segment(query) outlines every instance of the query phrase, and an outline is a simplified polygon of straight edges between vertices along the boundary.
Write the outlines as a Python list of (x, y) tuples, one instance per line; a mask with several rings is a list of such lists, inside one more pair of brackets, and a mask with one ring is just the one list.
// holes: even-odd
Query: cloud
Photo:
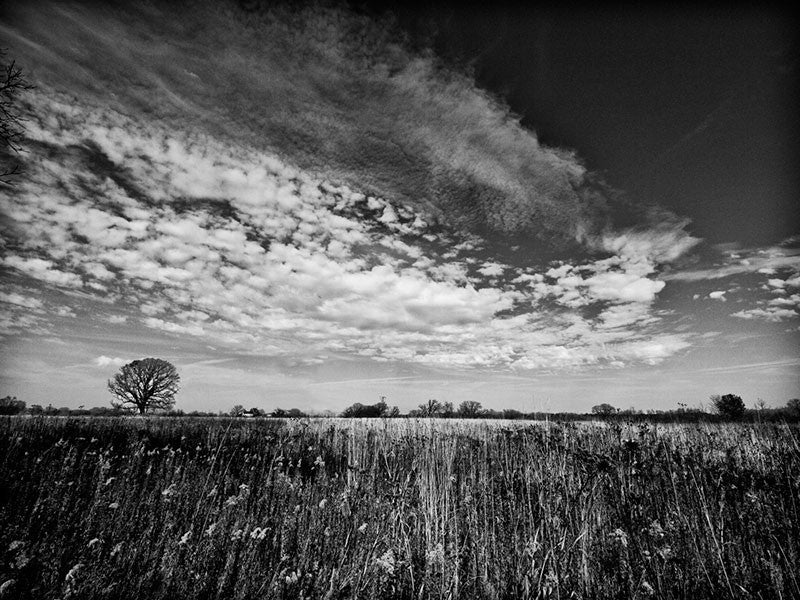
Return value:
[(636, 325), (642, 325), (655, 322), (658, 319), (651, 314), (647, 305), (638, 303), (623, 304), (610, 306), (598, 315), (598, 319), (601, 323), (597, 326), (602, 329), (625, 328), (629, 328)]
[(787, 297), (778, 297), (768, 301), (768, 305), (772, 306), (787, 307), (796, 307), (800, 308), (800, 294), (794, 294)]
[(637, 256), (633, 261), (623, 254), (579, 265), (564, 264), (547, 270), (544, 278), (523, 274), (518, 281), (529, 281), (529, 285), (541, 296), (554, 296), (556, 301), (567, 306), (574, 307), (584, 306), (602, 301), (608, 301), (616, 303), (640, 303), (650, 305), (666, 284), (662, 281), (651, 278), (656, 269), (655, 265)]
[(744, 310), (731, 314), (735, 317), (745, 319), (762, 319), (771, 322), (779, 322), (783, 320), (797, 318), (800, 314), (794, 310), (773, 306), (765, 308), (759, 308)]
[(502, 264), (499, 264), (495, 262), (486, 262), (482, 267), (478, 269), (478, 272), (487, 277), (497, 277), (503, 275), (505, 268)]
[(130, 362), (130, 360), (128, 359), (117, 357), (111, 357), (104, 355), (102, 355), (94, 359), (94, 364), (99, 367), (104, 367), (111, 366), (120, 367)]
[(652, 227), (636, 229), (629, 229), (618, 233), (606, 232), (598, 238), (589, 238), (590, 245), (598, 247), (615, 254), (628, 261), (644, 261), (654, 264), (668, 264), (678, 259), (702, 241), (688, 234), (684, 229), (690, 222), (683, 220), (674, 220), (667, 215), (665, 219)]
[(3, 258), (1, 264), (6, 267), (34, 278), (49, 284), (65, 287), (80, 287), (84, 284), (81, 279), (77, 274), (60, 270), (53, 261), (37, 258), (28, 258), (12, 255)]
[(187, 334), (189, 335), (200, 336), (204, 334), (204, 331), (202, 327), (198, 325), (183, 325), (153, 317), (148, 317), (142, 321), (148, 327), (159, 329), (171, 333)]
[[(796, 290), (800, 285), (800, 274), (790, 273), (786, 279), (776, 278), (769, 278), (761, 288), (769, 291), (773, 297), (769, 299), (761, 299), (757, 301), (758, 308), (741, 310), (731, 315), (738, 318), (765, 320), (769, 322), (777, 322), (800, 317), (800, 293), (789, 293), (789, 290)], [(775, 273), (770, 271), (767, 275), (771, 275)]]
[(40, 309), (44, 306), (41, 300), (16, 293), (10, 293), (0, 292), (0, 301), (9, 304), (30, 309)]
[(585, 285), (592, 296), (598, 299), (634, 302), (652, 302), (655, 298), (656, 294), (662, 290), (665, 285), (663, 281), (652, 280), (632, 273), (624, 272), (620, 273), (614, 272), (607, 272), (594, 275), (584, 280)]
[[(779, 245), (761, 248), (741, 248), (730, 244), (716, 247), (709, 257), (715, 264), (709, 267), (670, 271), (661, 274), (660, 278), (667, 282), (681, 282), (690, 284), (739, 277), (730, 289), (705, 292), (709, 298), (726, 303), (728, 293), (737, 291), (737, 302), (749, 302), (753, 306), (734, 312), (731, 316), (742, 319), (778, 322), (800, 316), (800, 305), (797, 294), (793, 293), (800, 285), (800, 250), (793, 248), (788, 241)], [(701, 294), (693, 294), (696, 300)]]
[(742, 274), (756, 274), (773, 275), (780, 270), (791, 269), (800, 272), (800, 250), (780, 247), (744, 249), (734, 254), (720, 257), (719, 264), (709, 267), (698, 269), (675, 270), (663, 274), (661, 278), (667, 281), (684, 281), (688, 282), (720, 279)]
[(681, 336), (673, 335), (664, 335), (654, 339), (633, 341), (622, 345), (616, 353), (616, 356), (621, 360), (634, 360), (644, 362), (651, 365), (657, 364), (680, 351), (690, 346), (689, 342)]
[[(217, 337), (261, 343), (264, 333), (290, 328), (316, 345), (343, 347), (336, 339), (341, 332), (395, 328), (430, 332), (443, 327), (491, 320), (496, 313), (513, 307), (514, 294), (490, 288), (476, 289), (466, 282), (464, 269), (424, 261), (416, 267), (424, 252), (383, 229), (388, 208), (405, 236), (419, 235), (425, 219), (410, 209), (314, 179), (266, 154), (240, 151), (207, 139), (212, 151), (195, 145), (191, 137), (180, 139), (107, 112), (77, 112), (66, 104), (43, 96), (35, 99), (51, 114), (61, 114), (63, 132), (81, 132), (80, 140), (89, 151), (80, 161), (71, 153), (73, 133), (51, 132), (48, 139), (53, 149), (60, 146), (70, 161), (69, 169), (50, 157), (34, 155), (31, 180), (9, 202), (28, 248), (26, 256), (11, 255), (6, 262), (39, 279), (54, 269), (53, 253), (70, 256), (69, 267), (82, 273), (89, 289), (114, 290), (110, 295), (146, 315), (140, 320), (145, 326), (172, 334)], [(147, 188), (147, 196), (180, 200), (155, 204), (89, 169), (99, 153), (111, 172), (122, 168), (109, 160), (112, 155), (125, 164), (127, 187)], [(398, 253), (392, 264), (376, 264), (371, 251), (380, 245)], [(73, 273), (57, 279), (48, 274), (47, 280), (68, 286), (79, 277)], [(62, 199), (46, 193), (54, 184), (67, 191)], [(117, 232), (113, 247), (104, 243), (110, 228)], [(435, 270), (435, 280), (425, 269)]]
[[(368, 24), (350, 13), (330, 13), (312, 8), (291, 16), (303, 35), (288, 27), (287, 14), (278, 10), (260, 25), (258, 51), (251, 44), (254, 33), (226, 12), (202, 43), (180, 28), (170, 45), (153, 50), (144, 33), (154, 26), (136, 9), (121, 13), (63, 8), (65, 32), (42, 27), (53, 8), (44, 2), (39, 12), (26, 12), (20, 35), (40, 38), (62, 52), (32, 57), (45, 82), (30, 94), (29, 179), (9, 195), (3, 211), (14, 226), (14, 243), (3, 264), (32, 288), (41, 283), (55, 288), (77, 306), (92, 301), (114, 304), (114, 314), (103, 320), (132, 329), (141, 324), (154, 336), (199, 342), (306, 363), (331, 355), (464, 368), (532, 369), (619, 365), (631, 360), (653, 364), (687, 347), (689, 337), (658, 333), (653, 305), (665, 285), (661, 270), (698, 244), (678, 219), (642, 217), (638, 226), (616, 231), (602, 201), (582, 193), (585, 169), (570, 152), (544, 147), (498, 102), (476, 88), (469, 78), (439, 69), (434, 60), (385, 41), (350, 41), (349, 34)], [(585, 245), (581, 257), (560, 265), (526, 262), (538, 243), (561, 248), (566, 241)], [(89, 62), (67, 42), (74, 27), (99, 50)], [(540, 241), (517, 247), (515, 258), (496, 251), (509, 232)], [(231, 44), (231, 53), (198, 60), (219, 37)], [(189, 21), (217, 10), (201, 4)], [(130, 82), (117, 81), (120, 66), (129, 67)], [(230, 97), (228, 80), (236, 80), (235, 98)], [(162, 20), (168, 30), (178, 21)]]
[[(256, 14), (208, 2), (194, 3), (190, 12), (168, 3), (146, 9), (130, 3), (106, 11), (91, 4), (23, 3), (10, 9), (9, 32), (25, 49), (27, 62), (42, 80), (61, 89), (77, 90), (84, 99), (102, 104), (114, 97), (112, 107), (127, 114), (145, 113), (174, 129), (200, 132), (191, 152), (196, 160), (205, 136), (228, 140), (274, 155), (324, 179), (351, 186), (367, 196), (391, 199), (394, 204), (366, 209), (380, 211), (377, 220), (390, 228), (406, 228), (397, 207), (406, 204), (429, 219), (457, 229), (501, 233), (525, 233), (548, 244), (584, 242), (592, 248), (645, 256), (655, 262), (670, 262), (697, 243), (684, 230), (686, 223), (665, 212), (626, 204), (623, 212), (636, 213), (643, 230), (613, 233), (614, 198), (587, 184), (586, 169), (572, 151), (544, 146), (501, 101), (480, 90), (471, 77), (444, 67), (430, 52), (412, 50), (392, 23), (338, 8), (320, 6), (259, 8)], [(187, 147), (168, 143), (157, 151), (176, 167), (171, 183), (188, 197), (238, 195), (242, 201), (258, 204), (259, 184), (271, 167), (244, 172), (233, 167), (227, 172), (184, 169)], [(126, 147), (116, 148), (120, 132), (107, 129), (92, 136), (112, 162), (121, 164)], [(36, 137), (48, 144), (61, 124), (52, 116), (33, 126)], [(290, 212), (297, 198), (289, 193), (275, 195), (282, 211)], [(81, 135), (71, 130), (60, 135), (64, 143), (81, 144)], [(138, 175), (164, 176), (143, 166)], [(125, 173), (111, 177), (118, 184), (127, 182)], [(203, 162), (213, 166), (214, 154), (207, 152)], [(108, 237), (126, 234), (123, 227), (117, 227)], [(152, 44), (155, 37), (171, 40), (169, 44)], [(281, 218), (272, 225), (287, 226)]]

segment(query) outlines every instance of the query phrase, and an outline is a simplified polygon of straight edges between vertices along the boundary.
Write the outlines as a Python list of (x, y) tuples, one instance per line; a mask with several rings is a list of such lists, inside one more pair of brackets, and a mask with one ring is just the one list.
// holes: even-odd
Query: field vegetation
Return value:
[(795, 426), (764, 424), (533, 423), (522, 421), (411, 419), (256, 419), (61, 418), (0, 417), (0, 595), (4, 598), (156, 599), (357, 598), (800, 598), (800, 447)]

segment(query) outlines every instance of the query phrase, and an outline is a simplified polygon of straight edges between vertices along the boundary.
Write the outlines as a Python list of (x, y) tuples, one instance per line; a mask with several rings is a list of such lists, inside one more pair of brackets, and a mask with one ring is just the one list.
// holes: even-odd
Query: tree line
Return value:
[[(755, 422), (800, 422), (800, 399), (792, 399), (782, 408), (736, 408), (733, 413), (714, 406), (712, 397), (713, 412), (697, 408), (680, 407), (676, 409), (639, 411), (634, 409), (618, 409), (609, 404), (595, 406), (591, 412), (525, 412), (514, 409), (485, 409), (478, 401), (464, 401), (454, 410), (451, 403), (431, 399), (405, 414), (395, 406), (388, 406), (384, 398), (374, 404), (354, 403), (340, 412), (312, 413), (296, 408), (266, 410), (258, 407), (245, 408), (239, 404), (229, 410), (215, 411), (186, 411), (173, 408), (145, 413), (165, 418), (191, 417), (196, 418), (319, 418), (429, 418), (490, 419), (572, 421), (599, 419), (614, 421), (681, 422), (707, 422), (730, 421)], [(11, 396), (0, 398), (0, 415), (62, 416), (97, 417), (120, 417), (132, 414), (131, 410), (116, 406), (83, 408), (56, 407), (52, 405), (43, 406), (38, 404), (27, 406), (25, 402)]]
[(35, 405), (28, 408), (25, 402), (10, 396), (0, 399), (0, 415), (24, 414), (50, 416), (116, 416), (134, 413), (141, 415), (158, 414), (165, 416), (215, 417), (224, 416), (247, 418), (263, 417), (282, 418), (300, 418), (312, 416), (338, 416), (344, 418), (433, 418), (561, 420), (585, 420), (589, 418), (665, 421), (754, 420), (764, 421), (779, 420), (800, 421), (800, 399), (790, 399), (782, 409), (768, 409), (762, 401), (757, 402), (755, 408), (748, 410), (742, 398), (734, 394), (714, 395), (709, 398), (714, 412), (710, 414), (702, 409), (688, 409), (686, 404), (679, 403), (679, 409), (662, 411), (650, 410), (643, 412), (633, 409), (621, 410), (606, 402), (593, 406), (590, 413), (560, 412), (524, 412), (514, 409), (497, 410), (484, 408), (480, 402), (466, 399), (456, 407), (452, 403), (429, 399), (404, 415), (397, 406), (388, 406), (385, 395), (375, 404), (354, 403), (338, 414), (311, 415), (297, 408), (284, 409), (278, 408), (268, 412), (256, 407), (246, 409), (241, 405), (235, 405), (230, 411), (222, 412), (185, 411), (175, 410), (175, 396), (179, 390), (180, 376), (175, 366), (167, 361), (156, 358), (146, 358), (133, 361), (121, 367), (118, 373), (107, 382), (108, 391), (112, 394), (111, 407), (71, 408)]

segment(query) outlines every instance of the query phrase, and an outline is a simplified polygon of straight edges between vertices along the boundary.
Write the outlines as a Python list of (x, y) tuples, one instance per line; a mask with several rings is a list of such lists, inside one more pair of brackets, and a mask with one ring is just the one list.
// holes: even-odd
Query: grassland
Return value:
[(16, 418), (0, 419), (0, 596), (11, 598), (149, 599), (274, 598), (800, 598), (800, 449), (797, 429), (778, 425), (683, 425), (622, 427), (614, 425), (391, 420), (386, 421)]

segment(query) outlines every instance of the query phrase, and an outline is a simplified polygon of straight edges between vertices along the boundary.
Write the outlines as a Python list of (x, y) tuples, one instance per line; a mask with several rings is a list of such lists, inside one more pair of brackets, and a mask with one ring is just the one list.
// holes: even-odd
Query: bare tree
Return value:
[(429, 399), (426, 403), (419, 405), (418, 412), (420, 416), (425, 417), (434, 417), (439, 415), (442, 409), (442, 404), (438, 400), (434, 399)]
[(116, 397), (112, 402), (112, 406), (129, 410), (134, 410), (143, 415), (149, 411), (170, 409), (175, 403), (174, 397), (179, 388), (180, 377), (174, 365), (161, 359), (153, 358), (146, 358), (133, 361), (123, 366), (113, 379), (108, 381), (108, 389)]
[(19, 94), (25, 90), (32, 89), (31, 85), (26, 82), (20, 69), (13, 60), (6, 64), (5, 52), (0, 49), (0, 157), (4, 161), (0, 169), (0, 184), (11, 185), (13, 176), (20, 172), (19, 166), (16, 162), (11, 160), (11, 152), (18, 153), (21, 149), (21, 143), (23, 136), (23, 121), (19, 111)]

